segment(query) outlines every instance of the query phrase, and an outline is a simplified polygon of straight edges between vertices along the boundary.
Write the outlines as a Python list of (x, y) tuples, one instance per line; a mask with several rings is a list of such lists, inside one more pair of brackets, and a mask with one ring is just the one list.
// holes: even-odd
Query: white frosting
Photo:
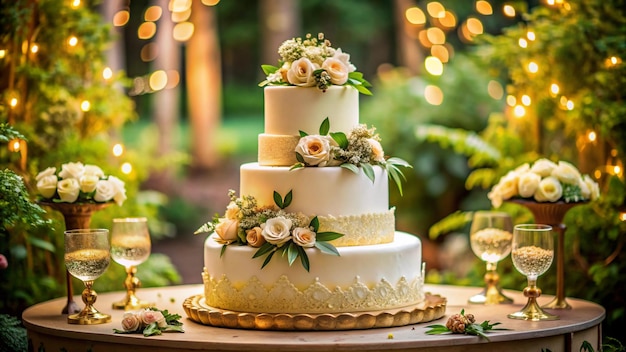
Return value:
[(284, 210), (291, 212), (301, 212), (310, 216), (340, 216), (383, 213), (389, 211), (388, 178), (386, 170), (378, 166), (374, 166), (375, 178), (373, 183), (361, 170), (358, 174), (346, 169), (338, 167), (309, 167), (293, 170), (288, 167), (281, 167), (261, 166), (257, 163), (248, 163), (242, 165), (240, 169), (240, 195), (254, 196), (260, 206), (267, 205), (274, 205), (273, 192), (277, 192), (283, 197), (292, 190), (293, 199), (291, 205)]
[(306, 271), (298, 260), (290, 267), (285, 257), (275, 255), (268, 265), (261, 269), (264, 258), (251, 258), (257, 249), (249, 246), (229, 245), (220, 258), (222, 246), (213, 239), (214, 234), (205, 240), (204, 253), (205, 270), (203, 275), (206, 301), (211, 307), (237, 311), (276, 313), (297, 313), (344, 312), (389, 309), (415, 304), (423, 300), (423, 277), (421, 259), (421, 241), (415, 236), (401, 232), (396, 232), (394, 241), (386, 244), (337, 248), (341, 256), (325, 254), (316, 249), (305, 249), (310, 262), (310, 272)]
[(352, 86), (330, 86), (326, 91), (322, 91), (315, 87), (307, 88), (288, 86), (266, 86), (264, 90), (264, 109), (265, 133), (275, 135), (298, 136), (300, 130), (310, 134), (318, 134), (320, 125), (327, 116), (330, 122), (330, 131), (348, 133), (359, 124), (359, 110), (358, 91)]

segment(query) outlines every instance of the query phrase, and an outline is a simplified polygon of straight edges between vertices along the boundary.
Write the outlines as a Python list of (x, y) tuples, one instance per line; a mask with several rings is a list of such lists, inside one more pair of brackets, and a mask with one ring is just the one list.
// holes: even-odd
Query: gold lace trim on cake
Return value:
[(242, 284), (234, 284), (224, 275), (218, 279), (211, 277), (205, 270), (202, 275), (204, 283), (206, 303), (213, 307), (241, 312), (272, 313), (324, 313), (353, 312), (397, 308), (422, 302), (424, 298), (423, 285), (423, 275), (410, 282), (403, 276), (395, 286), (383, 279), (371, 288), (360, 281), (360, 277), (356, 276), (352, 285), (344, 288), (338, 286), (332, 290), (327, 287), (317, 279), (309, 286), (302, 290), (293, 285), (287, 276), (283, 275), (272, 285), (268, 287), (262, 284), (256, 276)]
[(386, 212), (347, 216), (318, 216), (320, 226), (318, 232), (324, 232), (329, 231), (344, 234), (344, 236), (336, 240), (329, 242), (337, 247), (368, 245), (388, 243), (393, 242), (395, 231), (395, 208), (392, 208)]

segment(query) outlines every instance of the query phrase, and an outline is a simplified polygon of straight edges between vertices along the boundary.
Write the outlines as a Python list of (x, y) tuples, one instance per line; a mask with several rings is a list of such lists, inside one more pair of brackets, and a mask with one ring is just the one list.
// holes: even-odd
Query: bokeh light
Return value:
[(426, 17), (424, 13), (420, 8), (416, 7), (412, 7), (408, 9), (407, 9), (405, 13), (405, 16), (408, 22), (415, 25), (422, 25), (426, 23)]
[(156, 31), (156, 24), (153, 22), (144, 22), (139, 26), (138, 31), (138, 38), (146, 40), (151, 38), (155, 35)]
[(424, 97), (427, 102), (432, 105), (436, 105), (437, 106), (442, 104), (444, 97), (442, 90), (438, 87), (433, 85), (429, 85), (425, 87), (424, 93)]
[(115, 157), (120, 157), (124, 152), (124, 147), (122, 144), (118, 143), (114, 145), (112, 149), (112, 152)]
[(537, 73), (539, 68), (537, 63), (531, 61), (528, 65), (528, 71), (532, 73)]
[(104, 79), (107, 80), (111, 79), (113, 75), (113, 72), (111, 68), (107, 67), (105, 67), (102, 74)]
[(150, 75), (149, 80), (149, 85), (150, 89), (154, 91), (158, 91), (164, 89), (167, 84), (167, 74), (165, 71), (161, 70), (157, 70)]
[(194, 25), (190, 22), (180, 22), (182, 23), (178, 23), (174, 26), (173, 33), (173, 38), (178, 41), (183, 42), (189, 40), (192, 36), (194, 32)]
[(443, 72), (443, 63), (438, 58), (433, 56), (430, 56), (425, 59), (425, 67), (427, 71), (428, 72), (432, 75), (440, 76)]
[(505, 5), (503, 8), (503, 12), (505, 16), (510, 17), (515, 17), (516, 13), (515, 9), (513, 6), (509, 5)]
[(119, 27), (123, 26), (127, 24), (130, 18), (130, 14), (128, 10), (121, 10), (114, 14), (113, 19), (113, 25), (117, 27)]
[(477, 12), (483, 15), (491, 15), (493, 14), (493, 10), (491, 5), (488, 1), (480, 0), (478, 1), (477, 1), (475, 5)]
[(488, 93), (492, 98), (496, 100), (500, 100), (503, 96), (504, 95), (504, 91), (503, 87), (499, 82), (494, 80), (490, 80), (487, 87)]
[(527, 95), (523, 95), (521, 98), (521, 100), (522, 104), (526, 106), (530, 106), (531, 102), (531, 98)]
[(154, 5), (147, 8), (144, 14), (144, 19), (145, 21), (154, 22), (158, 21), (161, 17), (163, 12), (161, 7), (159, 6)]
[(524, 117), (526, 113), (526, 109), (522, 106), (520, 105), (516, 105), (514, 108), (514, 115), (518, 118)]
[(446, 63), (449, 61), (449, 53), (447, 48), (443, 45), (433, 45), (431, 48), (431, 55), (438, 58), (441, 62)]
[(426, 34), (429, 41), (431, 43), (435, 45), (440, 45), (445, 43), (446, 39), (445, 33), (440, 28), (436, 27), (432, 27), (427, 29)]
[(483, 33), (483, 26), (482, 22), (478, 19), (473, 17), (469, 17), (467, 20), (467, 27), (469, 32), (473, 35), (478, 35)]
[(443, 18), (445, 15), (445, 10), (444, 6), (440, 3), (436, 1), (434, 1), (427, 4), (427, 11), (431, 17), (436, 18)]
[(91, 106), (90, 102), (87, 100), (85, 100), (81, 102), (80, 107), (83, 112), (86, 112), (90, 110)]
[(126, 174), (130, 174), (131, 173), (133, 169), (131, 164), (128, 162), (126, 162), (121, 165), (121, 169), (122, 173)]

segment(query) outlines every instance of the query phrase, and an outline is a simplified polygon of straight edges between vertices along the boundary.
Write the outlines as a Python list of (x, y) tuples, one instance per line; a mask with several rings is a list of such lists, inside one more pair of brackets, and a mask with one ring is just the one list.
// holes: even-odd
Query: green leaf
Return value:
[(291, 203), (293, 198), (292, 191), (293, 190), (290, 190), (285, 197), (283, 201), (283, 208), (284, 208), (288, 207)]
[(154, 323), (150, 323), (143, 331), (143, 335), (147, 337), (148, 336), (157, 335), (161, 335), (161, 331), (158, 326), (156, 322), (152, 322)]
[(309, 272), (310, 270), (310, 265), (308, 256), (303, 248), (299, 246), (296, 246), (299, 256), (301, 260), (301, 263), (306, 271)]
[(226, 250), (227, 246), (228, 245), (224, 244), (221, 249), (220, 254), (220, 259), (223, 256)]
[(273, 251), (275, 251), (276, 247), (275, 245), (271, 244), (268, 242), (266, 242), (257, 250), (253, 256), (253, 258), (256, 258), (262, 256), (267, 253)]
[(331, 138), (337, 142), (337, 143), (341, 149), (345, 149), (348, 147), (349, 143), (348, 139), (345, 133), (341, 132), (332, 132), (334, 133), (330, 133)]
[(298, 250), (297, 249), (298, 246), (295, 243), (291, 242), (290, 241), (287, 251), (288, 263), (290, 267), (295, 261), (299, 254)]
[(346, 169), (347, 169), (351, 171), (356, 174), (360, 173), (359, 172), (359, 170), (357, 166), (353, 164), (348, 163), (344, 163), (339, 166)]
[(315, 247), (319, 249), (322, 253), (327, 254), (333, 255), (340, 256), (340, 255), (336, 248), (331, 244), (327, 242), (320, 241), (316, 241), (315, 243)]
[(375, 179), (375, 174), (372, 165), (368, 163), (362, 163), (361, 166), (366, 176), (374, 183)]
[(308, 136), (309, 135), (305, 132), (301, 130), (299, 130), (299, 134), (301, 138), (304, 137)]
[(274, 191), (273, 194), (273, 199), (275, 203), (280, 209), (284, 209), (283, 202), (281, 195), (278, 192)]
[(316, 234), (316, 242), (322, 241), (322, 242), (326, 241), (330, 241), (343, 237), (344, 235), (340, 233), (334, 232), (329, 232), (331, 231), (327, 232), (320, 232)]
[(296, 158), (299, 163), (304, 164), (305, 164), (305, 161), (301, 154), (296, 152)]
[[(300, 169), (305, 167), (305, 166), (302, 161), (298, 160), (301, 161), (291, 166), (289, 170), (291, 171), (294, 170)], [(296, 157), (297, 159), (300, 158), (301, 160), (302, 156), (301, 158), (300, 154), (296, 153)]]
[(403, 195), (402, 184), (402, 178), (406, 179), (402, 172), (393, 165), (391, 164), (387, 164), (386, 168), (388, 172), (388, 175), (396, 185), (401, 196)]
[(264, 261), (261, 267), (262, 270), (270, 261), (273, 256), (276, 252), (277, 251), (273, 251), (269, 253), (269, 254)]
[(330, 124), (329, 119), (330, 118), (326, 117), (320, 126), (319, 130), (319, 134), (323, 136), (328, 135), (330, 128)]
[(37, 238), (28, 236), (27, 238), (28, 242), (32, 244), (34, 246), (48, 251), (54, 253), (56, 250), (54, 245), (47, 241)]
[(442, 325), (428, 325), (430, 326), (426, 326), (426, 328), (432, 329), (425, 332), (426, 334), (431, 335), (447, 333), (451, 332), (446, 326)]
[(400, 158), (396, 157), (389, 157), (391, 158), (387, 159), (387, 163), (389, 163), (395, 166), (400, 166), (410, 168), (413, 166), (406, 161)]
[(312, 227), (314, 232), (317, 232), (319, 228), (319, 220), (317, 216), (316, 216), (310, 221), (309, 226)]
[(272, 65), (264, 64), (260, 66), (265, 74), (265, 75), (269, 75), (274, 73), (279, 70), (279, 67), (274, 66)]

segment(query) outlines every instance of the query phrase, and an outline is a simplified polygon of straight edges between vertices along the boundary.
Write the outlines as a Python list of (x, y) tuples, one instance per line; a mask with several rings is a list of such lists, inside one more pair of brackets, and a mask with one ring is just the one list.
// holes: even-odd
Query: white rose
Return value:
[(38, 174), (35, 179), (38, 181), (43, 178), (46, 177), (50, 176), (55, 175), (56, 171), (56, 168), (54, 167), (49, 167), (39, 173)]
[(530, 166), (528, 163), (524, 163), (513, 170), (513, 172), (519, 175), (520, 175), (529, 171), (530, 171)]
[(580, 189), (580, 193), (582, 198), (586, 200), (591, 198), (591, 191), (589, 187), (582, 177), (581, 178), (579, 181), (578, 186)]
[(114, 188), (114, 192), (113, 199), (118, 205), (122, 205), (125, 200), (127, 199), (125, 187), (125, 183), (120, 179), (114, 176), (109, 176), (107, 181), (111, 182)]
[(92, 175), (97, 177), (100, 178), (104, 177), (104, 173), (101, 168), (95, 165), (91, 165), (87, 164), (84, 166), (84, 170), (83, 175)]
[(238, 237), (238, 230), (239, 222), (235, 220), (229, 219), (220, 219), (219, 223), (215, 226), (215, 231), (217, 234), (223, 241), (230, 242), (236, 241)]
[(279, 247), (291, 239), (290, 230), (292, 225), (292, 221), (286, 218), (282, 217), (276, 217), (268, 220), (263, 224), (261, 226), (262, 230), (262, 234), (266, 241)]
[(240, 210), (236, 203), (231, 201), (227, 207), (226, 210), (225, 216), (226, 218), (231, 220), (235, 220), (239, 218)]
[(598, 183), (593, 180), (590, 176), (584, 174), (583, 179), (584, 183), (586, 184), (588, 188), (590, 193), (589, 197), (592, 201), (597, 199), (600, 195), (600, 192)]
[(352, 72), (356, 71), (356, 67), (352, 64), (350, 62), (350, 55), (346, 53), (343, 53), (341, 48), (338, 48), (335, 52), (333, 56), (335, 58), (339, 60), (345, 64), (348, 68), (348, 72)]
[(502, 205), (503, 199), (501, 193), (499, 192), (499, 188), (496, 184), (488, 194), (487, 196), (490, 200), (494, 208), (498, 208)]
[(84, 166), (81, 162), (77, 162), (75, 163), (71, 162), (62, 165), (61, 170), (59, 173), (59, 177), (63, 179), (73, 178), (78, 180), (83, 174), (84, 172)]
[(316, 69), (313, 63), (309, 59), (303, 58), (293, 62), (290, 68), (287, 73), (288, 82), (292, 84), (297, 86), (308, 87), (316, 85), (316, 81), (313, 73)]
[(316, 241), (316, 233), (307, 228), (298, 227), (293, 230), (293, 242), (300, 246), (309, 248), (314, 246)]
[(561, 184), (557, 178), (552, 176), (549, 176), (543, 179), (542, 179), (534, 195), (535, 200), (539, 202), (556, 202), (561, 198), (562, 194), (562, 188)]
[(532, 165), (531, 170), (533, 172), (538, 174), (542, 177), (545, 177), (550, 176), (553, 170), (557, 165), (553, 162), (547, 159), (543, 158), (538, 160)]
[(80, 188), (81, 191), (85, 193), (90, 193), (94, 191), (98, 182), (101, 179), (97, 176), (84, 174), (86, 175), (81, 176), (79, 180)]
[(56, 175), (53, 174), (39, 178), (39, 175), (38, 175), (36, 187), (41, 196), (45, 198), (52, 198), (56, 191), (57, 187), (58, 179)]
[(308, 135), (300, 139), (294, 151), (299, 154), (307, 165), (313, 166), (317, 165), (322, 167), (327, 165), (330, 159), (331, 154), (330, 151), (330, 146), (329, 137), (317, 135)]
[(533, 196), (537, 189), (541, 180), (541, 176), (532, 172), (525, 172), (518, 177), (518, 191), (520, 196), (524, 198), (529, 198)]
[(571, 164), (567, 162), (563, 161), (559, 161), (557, 167), (552, 170), (551, 176), (555, 177), (562, 182), (567, 184), (578, 185), (581, 179), (581, 175), (577, 168)]
[(323, 63), (321, 68), (325, 70), (329, 74), (331, 83), (338, 85), (342, 85), (346, 83), (348, 79), (348, 68), (343, 62), (338, 59), (332, 57), (326, 59)]
[(125, 312), (122, 318), (122, 327), (124, 331), (139, 331), (142, 326), (142, 321), (140, 316), (134, 312)]
[(368, 139), (367, 138), (367, 142), (370, 144), (372, 151), (372, 159), (377, 162), (381, 163), (385, 161), (384, 156), (384, 152), (380, 142), (372, 138)]
[(107, 202), (111, 200), (115, 195), (116, 189), (114, 183), (109, 180), (99, 180), (96, 185), (94, 200), (98, 202)]
[(512, 171), (508, 173), (503, 177), (502, 177), (498, 184), (500, 193), (503, 199), (509, 199), (517, 195), (518, 195), (518, 182), (519, 174), (516, 173)]
[(68, 178), (60, 181), (57, 184), (57, 191), (62, 202), (72, 203), (76, 201), (79, 195), (80, 191), (80, 187), (79, 183), (76, 179), (72, 178)]

